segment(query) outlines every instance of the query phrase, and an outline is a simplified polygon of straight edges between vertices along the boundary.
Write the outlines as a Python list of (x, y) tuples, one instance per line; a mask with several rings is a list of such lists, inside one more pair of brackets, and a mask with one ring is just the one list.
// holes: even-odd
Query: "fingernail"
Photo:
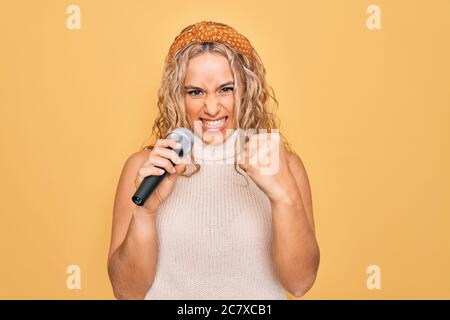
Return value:
[(172, 169), (172, 173), (176, 173), (176, 168), (174, 166)]
[(181, 144), (180, 143), (176, 143), (176, 148), (181, 148)]

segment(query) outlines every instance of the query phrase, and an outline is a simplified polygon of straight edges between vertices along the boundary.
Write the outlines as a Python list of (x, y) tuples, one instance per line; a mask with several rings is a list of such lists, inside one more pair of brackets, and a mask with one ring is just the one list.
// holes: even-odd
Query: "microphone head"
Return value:
[(170, 132), (166, 138), (174, 140), (180, 143), (181, 145), (181, 149), (177, 149), (179, 156), (182, 157), (189, 154), (191, 152), (193, 141), (194, 143), (194, 138), (193, 134), (189, 129), (182, 127), (174, 129), (172, 132)]

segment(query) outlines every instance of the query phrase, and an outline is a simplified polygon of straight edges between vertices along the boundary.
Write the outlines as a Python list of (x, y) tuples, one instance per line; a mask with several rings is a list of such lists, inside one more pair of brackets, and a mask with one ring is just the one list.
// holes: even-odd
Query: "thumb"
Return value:
[(182, 161), (178, 164), (175, 165), (176, 172), (170, 175), (171, 176), (176, 179), (179, 176), (185, 172), (186, 168), (186, 163)]
[(173, 183), (175, 183), (178, 177), (184, 172), (186, 168), (186, 163), (185, 165), (182, 161), (181, 163), (174, 166), (174, 167), (176, 170), (176, 172), (174, 173), (170, 173), (167, 175), (167, 179), (169, 180)]

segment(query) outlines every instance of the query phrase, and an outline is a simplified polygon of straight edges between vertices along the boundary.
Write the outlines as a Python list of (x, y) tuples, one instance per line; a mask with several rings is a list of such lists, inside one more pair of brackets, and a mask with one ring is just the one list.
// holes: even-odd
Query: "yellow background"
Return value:
[[(349, 1), (131, 1), (2, 1), (0, 13), (0, 174), (1, 178), (0, 227), (0, 298), (51, 299), (114, 299), (106, 268), (114, 192), (125, 159), (140, 147), (149, 136), (156, 112), (156, 99), (164, 58), (173, 39), (186, 25), (206, 19), (227, 23), (248, 37), (262, 58), (280, 104), (279, 113), (283, 129), (305, 164), (311, 183), (318, 240), (321, 250), (321, 262), (316, 283), (303, 299), (345, 299), (450, 298), (450, 169), (450, 92), (450, 1)], [(66, 286), (66, 267), (73, 264), (81, 266), (81, 290), (69, 290)], [(75, 3), (81, 7), (81, 30), (68, 30), (66, 7)], [(381, 31), (366, 28), (367, 8), (372, 3), (381, 7)], [(381, 268), (381, 290), (368, 290), (366, 268), (373, 263)]]

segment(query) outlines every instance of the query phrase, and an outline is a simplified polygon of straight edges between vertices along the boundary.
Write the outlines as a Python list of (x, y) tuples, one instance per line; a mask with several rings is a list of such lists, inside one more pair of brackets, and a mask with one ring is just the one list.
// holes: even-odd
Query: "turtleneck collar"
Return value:
[[(194, 142), (192, 152), (194, 156), (195, 162), (199, 162), (200, 164), (205, 161), (220, 161), (226, 163), (233, 163), (234, 155), (239, 149), (239, 143), (237, 143), (238, 130), (233, 130), (223, 142), (213, 143), (208, 144), (203, 141), (201, 137), (194, 133)], [(235, 144), (237, 149), (235, 152)]]

